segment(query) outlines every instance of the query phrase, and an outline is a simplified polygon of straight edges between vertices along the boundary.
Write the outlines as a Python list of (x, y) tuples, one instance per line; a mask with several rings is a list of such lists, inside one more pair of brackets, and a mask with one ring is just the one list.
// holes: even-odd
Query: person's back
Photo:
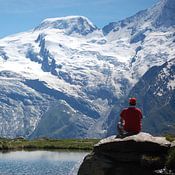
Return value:
[(123, 110), (120, 115), (124, 121), (124, 125), (123, 126), (125, 131), (128, 132), (140, 132), (141, 130), (141, 124), (142, 114), (140, 110), (141, 109), (139, 109), (135, 107), (128, 107), (128, 108)]
[(135, 107), (136, 105), (136, 99), (134, 98), (130, 98), (129, 101), (129, 105), (131, 105), (127, 108), (123, 109), (121, 113), (120, 114), (120, 122), (118, 124), (118, 129), (119, 135), (125, 135), (126, 133), (126, 137), (128, 135), (131, 135), (139, 133), (141, 131), (141, 127), (142, 113), (140, 109)]

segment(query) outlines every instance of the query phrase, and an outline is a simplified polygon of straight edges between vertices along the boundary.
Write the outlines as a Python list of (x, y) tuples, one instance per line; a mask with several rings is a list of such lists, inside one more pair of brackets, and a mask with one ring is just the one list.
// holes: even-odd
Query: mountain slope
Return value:
[[(72, 16), (60, 18), (53, 18), (45, 20), (33, 30), (4, 38), (0, 40), (0, 78), (1, 84), (0, 93), (2, 97), (0, 103), (3, 112), (2, 116), (0, 136), (6, 136), (13, 137), (21, 135), (27, 137), (38, 137), (46, 135), (52, 137), (101, 137), (106, 135), (107, 131), (115, 116), (108, 115), (112, 109), (116, 107), (118, 111), (122, 100), (126, 98), (130, 91), (149, 68), (156, 65), (158, 66), (175, 57), (174, 49), (175, 45), (174, 16), (174, 0), (163, 0), (151, 8), (138, 13), (131, 17), (121, 21), (107, 25), (101, 30), (91, 23), (86, 17), (78, 16)], [(16, 111), (11, 111), (11, 107), (9, 101), (13, 101)], [(72, 128), (72, 132), (69, 135), (66, 128)], [(65, 116), (64, 111), (65, 109), (69, 111)], [(30, 104), (24, 103), (30, 99)], [(63, 127), (59, 125), (59, 122), (63, 123)], [(20, 113), (16, 112), (20, 108)]]
[(175, 102), (174, 104), (175, 96), (175, 59), (173, 59), (160, 66), (151, 68), (140, 80), (132, 90), (129, 94), (136, 96), (140, 102), (140, 106), (143, 110), (145, 117), (143, 121), (143, 130), (151, 132), (155, 134), (175, 133), (175, 117), (174, 119), (175, 111)]
[(118, 22), (113, 22), (103, 27), (103, 32), (106, 36), (107, 35), (110, 33), (114, 33), (124, 29), (129, 33), (132, 35), (136, 33), (139, 30), (156, 30), (154, 29), (161, 30), (167, 30), (167, 28), (172, 28), (175, 24), (175, 4), (174, 0), (160, 0), (158, 3), (151, 7), (145, 10), (143, 10), (132, 16)]
[(169, 134), (175, 134), (175, 117), (174, 119), (175, 111), (175, 102), (174, 104), (175, 96), (175, 58), (159, 66), (154, 66), (147, 71), (140, 79), (132, 89), (129, 94), (120, 104), (120, 106), (115, 106), (112, 110), (109, 116), (108, 121), (108, 135), (115, 134), (116, 124), (118, 122), (118, 118), (121, 110), (127, 106), (128, 106), (128, 99), (131, 97), (136, 97), (138, 102), (137, 106), (142, 110), (143, 114), (143, 120), (142, 124), (143, 126), (143, 131), (158, 135)]
[(174, 56), (173, 48), (174, 44), (174, 38), (175, 32), (174, 34), (175, 20), (175, 4), (174, 0), (160, 0), (157, 4), (150, 8), (139, 12), (133, 16), (118, 22), (111, 23), (103, 28), (103, 32), (108, 40), (112, 42), (116, 45), (118, 44), (118, 48), (122, 51), (122, 48), (131, 48), (133, 51), (133, 55), (130, 55), (129, 61), (130, 65), (131, 72), (134, 78), (138, 78), (142, 76), (149, 68), (155, 65), (161, 65), (170, 58), (171, 60)]
[(64, 101), (59, 100), (56, 104), (53, 104), (49, 110), (45, 113), (36, 129), (29, 138), (45, 137), (52, 138), (74, 138), (78, 137), (79, 138), (83, 138), (87, 136), (87, 132), (88, 128), (92, 126), (94, 124), (94, 120), (90, 118), (87, 121), (87, 116), (86, 116), (70, 107), (65, 101)]

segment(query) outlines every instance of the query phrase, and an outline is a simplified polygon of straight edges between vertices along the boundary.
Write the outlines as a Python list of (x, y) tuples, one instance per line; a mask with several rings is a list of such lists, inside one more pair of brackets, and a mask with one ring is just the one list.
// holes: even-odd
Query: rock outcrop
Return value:
[(155, 170), (162, 169), (164, 168), (167, 153), (172, 146), (171, 142), (167, 141), (165, 137), (154, 137), (147, 133), (141, 133), (131, 136), (123, 138), (124, 139), (119, 138), (115, 138), (115, 135), (102, 140), (94, 146), (93, 152), (86, 156), (84, 160), (79, 169), (78, 175), (149, 175), (156, 174)]

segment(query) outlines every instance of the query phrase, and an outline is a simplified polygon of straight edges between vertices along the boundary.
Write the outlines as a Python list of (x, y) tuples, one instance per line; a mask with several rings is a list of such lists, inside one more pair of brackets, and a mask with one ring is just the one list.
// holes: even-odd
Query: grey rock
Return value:
[(175, 149), (175, 142), (174, 140), (171, 144), (171, 148)]
[(115, 138), (115, 136), (112, 136), (102, 140), (98, 143), (96, 144), (94, 148), (96, 151), (100, 150), (108, 151), (108, 150), (116, 152), (116, 151), (125, 152), (149, 152), (157, 152), (168, 151), (166, 150), (170, 147), (171, 143), (164, 138), (166, 137), (154, 137), (151, 135), (150, 134), (141, 132), (141, 133), (121, 139), (122, 138)]
[(165, 156), (172, 144), (164, 138), (166, 137), (155, 137), (147, 133), (139, 133), (139, 134), (131, 136), (121, 139), (114, 136), (109, 137), (102, 140), (94, 146), (93, 152), (86, 156), (82, 164), (79, 169), (78, 175), (133, 175), (131, 174), (138, 175), (142, 174), (148, 175), (152, 175), (156, 169), (160, 169), (164, 167), (165, 161)]

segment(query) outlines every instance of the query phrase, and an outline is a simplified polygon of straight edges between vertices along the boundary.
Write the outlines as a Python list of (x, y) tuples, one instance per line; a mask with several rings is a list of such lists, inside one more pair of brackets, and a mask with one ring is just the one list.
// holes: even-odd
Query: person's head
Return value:
[(135, 106), (136, 104), (136, 100), (137, 102), (136, 98), (132, 97), (133, 98), (129, 98), (129, 105), (131, 106)]

